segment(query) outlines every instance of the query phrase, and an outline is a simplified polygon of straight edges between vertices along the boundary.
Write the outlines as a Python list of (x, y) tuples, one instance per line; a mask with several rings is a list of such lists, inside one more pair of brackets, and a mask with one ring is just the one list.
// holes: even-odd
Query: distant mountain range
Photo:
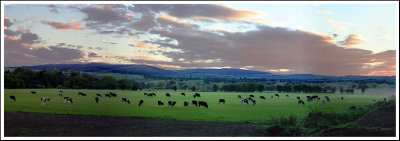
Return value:
[[(44, 69), (57, 69), (62, 71), (72, 69), (76, 71), (91, 72), (106, 72), (111, 73), (134, 74), (151, 76), (166, 77), (179, 77), (190, 78), (188, 77), (197, 78), (225, 78), (266, 79), (293, 79), (306, 80), (310, 79), (315, 80), (321, 79), (338, 80), (344, 80), (349, 79), (353, 80), (362, 79), (396, 79), (392, 76), (332, 76), (309, 74), (275, 74), (268, 72), (255, 71), (251, 70), (233, 69), (196, 69), (174, 70), (167, 70), (152, 66), (142, 65), (120, 64), (93, 63), (92, 63), (86, 64), (52, 64), (33, 66), (20, 66), (24, 68), (37, 69), (41, 70)], [(17, 68), (15, 67), (9, 67), (12, 68)]]

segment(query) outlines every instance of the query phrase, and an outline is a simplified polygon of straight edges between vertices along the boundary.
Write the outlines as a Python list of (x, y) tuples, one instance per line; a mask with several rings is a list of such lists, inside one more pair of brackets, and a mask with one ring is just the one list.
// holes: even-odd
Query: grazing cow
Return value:
[(66, 102), (73, 103), (72, 99), (69, 97), (64, 97), (64, 104)]
[(36, 92), (35, 91), (31, 91), (31, 94), (36, 94)]
[(196, 106), (197, 108), (197, 101), (193, 100), (192, 99), (192, 104)]
[(96, 104), (97, 102), (98, 104), (99, 98), (100, 97), (95, 97)]
[(156, 96), (156, 94), (155, 93), (151, 93), (152, 96)]
[(279, 94), (275, 94), (276, 97), (279, 97)]
[(60, 90), (58, 94), (60, 96), (62, 96), (63, 92), (63, 91)]
[(241, 95), (238, 95), (238, 98), (241, 99)]
[(46, 97), (42, 97), (41, 100), (42, 104), (47, 103), (50, 101), (50, 98)]
[(300, 100), (300, 97), (297, 97), (298, 100)]
[(250, 97), (254, 97), (254, 95), (249, 95)]
[(171, 106), (173, 107), (176, 103), (176, 101), (168, 101), (168, 107)]
[(158, 106), (162, 107), (164, 104), (162, 101), (158, 101)]
[(329, 97), (326, 97), (327, 102), (331, 102), (330, 101)]
[(143, 100), (140, 100), (138, 105), (139, 107), (145, 102)]
[(86, 94), (81, 94), (81, 96), (86, 96)]
[(110, 92), (109, 94), (113, 97), (117, 97), (117, 94), (115, 93)]
[(307, 99), (311, 99), (311, 96), (307, 96)]
[(255, 107), (256, 101), (252, 99), (251, 99), (250, 100), (253, 104)]
[(196, 95), (193, 95), (193, 98), (196, 98)]
[(287, 97), (289, 98), (289, 95), (287, 93), (286, 96)]
[(325, 104), (325, 101), (322, 101), (322, 104)]
[(273, 95), (272, 94), (271, 99), (273, 99)]
[(102, 95), (98, 93), (98, 94), (95, 95), (101, 97), (102, 97)]
[(127, 102), (129, 105), (130, 103), (130, 102), (128, 98), (122, 98), (122, 102), (120, 103)]
[(197, 97), (201, 97), (199, 93), (195, 93), (196, 98)]
[(246, 99), (244, 99), (239, 101), (241, 102), (239, 103), (244, 104), (248, 104), (248, 100)]
[(304, 101), (300, 100), (299, 99), (298, 104), (302, 104), (304, 107), (305, 105)]
[(182, 96), (185, 96), (185, 93), (181, 93)]
[(16, 100), (15, 96), (10, 96), (11, 100), (17, 101)]
[(185, 101), (184, 103), (184, 107), (187, 108), (188, 106), (188, 102)]
[(167, 95), (165, 96), (170, 97), (170, 94), (168, 93), (165, 94)]
[(144, 93), (144, 96), (147, 96), (147, 93)]
[(111, 95), (109, 94), (105, 94), (105, 96), (111, 98)]
[(345, 99), (343, 98), (345, 97), (341, 97), (341, 100)]
[(223, 102), (221, 103), (225, 104), (225, 100), (223, 99), (219, 99), (219, 103)]
[(203, 106), (205, 107), (208, 108), (208, 104), (206, 102), (200, 101), (198, 103), (200, 108), (200, 106)]
[(260, 96), (260, 99), (267, 99), (263, 96)]

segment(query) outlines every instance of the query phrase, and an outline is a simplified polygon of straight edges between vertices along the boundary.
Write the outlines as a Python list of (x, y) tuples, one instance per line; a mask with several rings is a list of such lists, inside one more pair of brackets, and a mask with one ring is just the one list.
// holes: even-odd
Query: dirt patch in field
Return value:
[(156, 119), (131, 118), (123, 117), (82, 116), (70, 115), (52, 115), (46, 114), (24, 113), (5, 112), (4, 121), (5, 136), (9, 137), (14, 136), (84, 136), (124, 136), (159, 137), (165, 136), (184, 137), (200, 136), (204, 137), (213, 136), (235, 137), (240, 136), (264, 136), (263, 131), (260, 124), (227, 122), (209, 122), (187, 121), (164, 120)]
[(396, 106), (393, 104), (392, 106), (381, 108), (368, 114), (355, 125), (357, 125), (361, 127), (359, 128), (338, 128), (332, 129), (325, 131), (320, 135), (323, 136), (360, 136), (396, 136), (396, 129), (395, 131), (396, 123)]

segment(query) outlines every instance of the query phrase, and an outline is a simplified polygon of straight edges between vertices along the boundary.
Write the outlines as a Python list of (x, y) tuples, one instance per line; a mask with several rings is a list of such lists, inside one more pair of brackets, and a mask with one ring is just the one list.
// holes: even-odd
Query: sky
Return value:
[(262, 71), (283, 74), (313, 74), (341, 76), (346, 75), (381, 76), (396, 76), (396, 51), (398, 47), (398, 5), (390, 4), (272, 4), (260, 3), (238, 4), (232, 4), (5, 4), (4, 9), (4, 62), (5, 67), (33, 65), (54, 64), (88, 63), (92, 62), (116, 64), (145, 64), (171, 70), (203, 68), (210, 69), (231, 68)]

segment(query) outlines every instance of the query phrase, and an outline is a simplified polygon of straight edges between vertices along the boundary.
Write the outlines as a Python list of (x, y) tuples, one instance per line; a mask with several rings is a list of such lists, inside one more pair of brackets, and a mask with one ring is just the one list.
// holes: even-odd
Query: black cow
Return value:
[(145, 102), (143, 100), (140, 100), (138, 105), (139, 107)]
[(97, 102), (98, 104), (99, 98), (100, 97), (95, 97), (96, 104)]
[(330, 103), (330, 98), (327, 96), (325, 96), (328, 103), (329, 101)]
[(196, 98), (197, 97), (201, 97), (199, 93), (195, 93)]
[(173, 107), (176, 103), (176, 101), (168, 101), (168, 107), (171, 106)]
[(197, 101), (193, 100), (192, 99), (192, 104), (196, 106), (197, 108)]
[(73, 103), (72, 99), (69, 97), (64, 97), (64, 104), (66, 102)]
[(223, 102), (221, 103), (225, 104), (225, 100), (223, 99), (219, 99), (219, 103)]
[(155, 93), (151, 93), (152, 96), (156, 96), (156, 94)]
[(241, 97), (242, 96), (238, 95), (238, 98), (241, 99)]
[(279, 97), (279, 94), (275, 94), (276, 97)]
[(147, 93), (144, 93), (144, 96), (147, 96)]
[(95, 95), (101, 97), (102, 97), (102, 95), (98, 93), (98, 94)]
[(31, 94), (36, 94), (38, 92), (32, 91), (31, 90)]
[(304, 107), (305, 105), (304, 101), (300, 100), (299, 99), (298, 104), (302, 104)]
[(162, 107), (164, 104), (162, 101), (158, 101), (158, 106)]
[(311, 99), (311, 96), (307, 96), (307, 99)]
[(17, 101), (16, 100), (15, 96), (10, 96), (11, 100)]
[(86, 94), (81, 94), (81, 96), (86, 96)]
[(356, 106), (352, 106), (351, 105), (350, 110), (355, 110), (356, 108)]
[(105, 96), (111, 98), (111, 95), (109, 94), (105, 94)]
[(385, 103), (386, 102), (386, 98), (384, 98)]
[(255, 100), (251, 99), (250, 101), (252, 102), (255, 107), (256, 101)]
[(345, 99), (343, 98), (345, 97), (341, 97), (341, 100)]
[(188, 102), (185, 101), (184, 103), (184, 107), (187, 108), (188, 106)]
[(263, 96), (260, 96), (260, 99), (267, 99)]
[(287, 97), (289, 98), (289, 95), (287, 93), (286, 96)]
[(297, 97), (298, 100), (300, 100), (300, 97)]
[(130, 103), (130, 102), (128, 98), (122, 98), (122, 102), (120, 103), (127, 102), (129, 105)]
[(170, 94), (168, 93), (165, 94), (167, 95), (165, 96), (170, 97)]
[(181, 93), (181, 95), (185, 96), (185, 93)]
[(250, 97), (254, 97), (254, 95), (249, 95)]
[(46, 97), (42, 97), (41, 100), (42, 104), (47, 103), (50, 101), (50, 98)]
[(62, 96), (63, 92), (63, 91), (60, 90), (58, 94), (60, 96)]
[(206, 102), (200, 101), (198, 103), (200, 108), (200, 106), (203, 106), (205, 107), (208, 108), (208, 104)]
[(117, 94), (115, 93), (110, 92), (109, 94), (113, 97), (117, 97)]

